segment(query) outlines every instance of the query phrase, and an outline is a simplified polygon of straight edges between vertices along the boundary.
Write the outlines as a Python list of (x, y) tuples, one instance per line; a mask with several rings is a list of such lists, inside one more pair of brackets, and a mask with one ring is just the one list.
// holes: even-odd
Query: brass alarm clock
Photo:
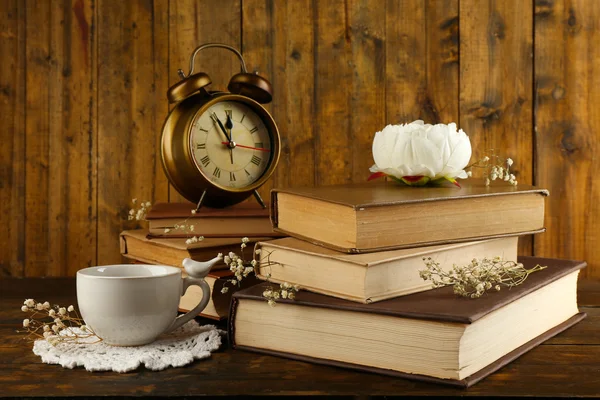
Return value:
[[(272, 91), (270, 82), (257, 74), (248, 73), (241, 53), (231, 46), (210, 42), (195, 49), (190, 59), (190, 71), (186, 76), (182, 70), (177, 71), (182, 80), (168, 89), (167, 96), (170, 103), (176, 103), (163, 125), (161, 145), (161, 152), (163, 167), (169, 181), (180, 194), (199, 208), (203, 205), (218, 208), (226, 207), (240, 202), (254, 194), (261, 206), (266, 207), (256, 190), (267, 181), (276, 168), (280, 154), (280, 136), (274, 119), (262, 105), (272, 101)], [(242, 72), (233, 76), (228, 85), (229, 92), (210, 91), (206, 88), (211, 82), (209, 76), (203, 72), (193, 73), (196, 55), (201, 51), (212, 47), (227, 49), (236, 54), (240, 62)]]

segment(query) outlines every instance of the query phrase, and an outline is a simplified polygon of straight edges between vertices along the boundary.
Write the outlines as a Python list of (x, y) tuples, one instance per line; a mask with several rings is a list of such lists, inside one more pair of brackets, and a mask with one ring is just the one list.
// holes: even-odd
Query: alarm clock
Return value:
[[(238, 50), (225, 44), (209, 43), (196, 48), (190, 59), (190, 71), (187, 75), (181, 70), (177, 71), (182, 80), (168, 89), (167, 95), (169, 102), (175, 105), (167, 117), (162, 130), (161, 155), (164, 171), (170, 183), (184, 198), (196, 204), (198, 209), (203, 205), (216, 208), (222, 208), (236, 204), (253, 195), (264, 209), (265, 205), (257, 190), (273, 173), (279, 161), (281, 141), (277, 126), (272, 116), (262, 105), (272, 101), (272, 90), (270, 82), (257, 74), (248, 73), (244, 59)], [(235, 75), (230, 79), (227, 92), (207, 90), (212, 80), (203, 72), (194, 73), (195, 56), (201, 51), (212, 47), (226, 49), (236, 54), (240, 62), (242, 72)]]

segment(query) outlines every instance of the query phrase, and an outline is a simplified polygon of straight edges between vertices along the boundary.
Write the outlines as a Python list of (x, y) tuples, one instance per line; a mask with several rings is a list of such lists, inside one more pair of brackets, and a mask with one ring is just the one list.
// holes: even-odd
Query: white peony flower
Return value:
[(445, 179), (455, 182), (455, 178), (468, 178), (467, 172), (463, 169), (468, 165), (472, 151), (469, 138), (462, 129), (457, 131), (456, 123), (431, 125), (418, 120), (411, 123), (399, 125), (389, 125), (375, 135), (372, 148), (375, 164), (369, 169), (374, 175), (385, 174), (409, 184), (423, 185), (432, 180)]

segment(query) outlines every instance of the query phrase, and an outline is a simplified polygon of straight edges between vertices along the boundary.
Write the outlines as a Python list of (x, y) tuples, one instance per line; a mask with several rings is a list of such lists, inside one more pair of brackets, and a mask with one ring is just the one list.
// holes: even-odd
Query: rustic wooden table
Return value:
[(600, 397), (600, 282), (580, 282), (579, 305), (589, 316), (579, 324), (531, 351), (481, 382), (466, 390), (317, 365), (280, 358), (233, 350), (224, 346), (209, 359), (196, 362), (186, 367), (154, 372), (143, 369), (127, 374), (111, 373), (90, 373), (81, 368), (71, 370), (55, 365), (44, 364), (31, 351), (32, 343), (22, 340), (23, 335), (16, 332), (22, 322), (24, 314), (19, 310), (25, 297), (63, 305), (75, 304), (75, 280), (68, 278), (51, 278), (47, 279), (0, 279), (0, 397), (72, 397), (119, 396), (128, 397), (151, 396), (190, 397), (213, 395), (310, 395), (365, 396), (376, 395), (487, 396), (573, 396)]

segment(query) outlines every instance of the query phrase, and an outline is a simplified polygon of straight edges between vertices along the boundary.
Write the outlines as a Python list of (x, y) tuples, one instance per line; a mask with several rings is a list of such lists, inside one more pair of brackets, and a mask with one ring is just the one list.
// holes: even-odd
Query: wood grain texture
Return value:
[[(283, 395), (392, 396), (433, 396), (472, 397), (476, 396), (511, 397), (596, 397), (600, 396), (600, 376), (598, 372), (600, 356), (599, 336), (600, 328), (600, 303), (594, 303), (589, 307), (580, 307), (590, 315), (575, 326), (527, 353), (474, 386), (466, 390), (319, 365), (230, 349), (225, 346), (205, 360), (199, 360), (184, 368), (169, 368), (160, 372), (154, 372), (143, 368), (126, 374), (110, 372), (90, 373), (81, 368), (68, 369), (44, 364), (31, 351), (31, 343), (23, 340), (21, 334), (14, 332), (22, 322), (23, 314), (19, 309), (25, 292), (39, 299), (52, 299), (60, 304), (72, 304), (75, 299), (75, 279), (53, 279), (0, 279), (0, 355), (0, 394), (7, 397), (92, 397), (121, 396), (130, 398), (142, 396), (163, 396), (183, 398), (204, 397), (208, 395)], [(580, 299), (586, 297), (588, 287), (598, 293), (597, 283), (581, 285), (587, 289), (578, 291)], [(214, 321), (200, 320), (203, 325)]]
[(96, 263), (96, 166), (93, 162), (96, 153), (94, 124), (95, 100), (95, 55), (91, 1), (76, 0), (59, 2), (44, 1), (40, 2), (30, 1), (26, 3), (26, 56), (27, 68), (26, 87), (35, 89), (26, 91), (26, 177), (25, 184), (27, 217), (25, 221), (27, 276), (50, 276), (72, 275), (79, 269)]
[[(597, 178), (600, 114), (595, 105), (599, 103), (600, 52), (595, 45), (600, 35), (600, 6), (596, 1), (574, 0), (498, 1), (438, 0), (141, 0), (116, 2), (111, 0), (3, 0), (0, 4), (0, 141), (0, 226), (7, 227), (0, 239), (0, 276), (73, 275), (77, 269), (94, 263), (119, 261), (117, 234), (123, 228), (136, 226), (124, 223), (131, 198), (158, 201), (183, 199), (167, 184), (159, 154), (162, 123), (169, 110), (166, 88), (178, 81), (177, 68), (187, 71), (192, 50), (205, 42), (223, 42), (242, 49), (251, 72), (257, 70), (273, 83), (274, 97), (270, 109), (282, 133), (282, 153), (278, 171), (261, 191), (264, 198), (270, 188), (364, 181), (372, 162), (371, 141), (374, 133), (389, 123), (402, 123), (421, 118), (429, 122), (456, 122), (471, 136), (475, 159), (490, 147), (514, 159), (518, 180), (549, 188), (545, 234), (520, 241), (520, 253), (588, 260), (589, 266), (583, 274), (600, 280), (600, 233), (600, 190)], [(200, 53), (195, 69), (210, 74), (214, 89), (225, 89), (231, 76), (240, 70), (235, 55), (213, 49)]]
[[(43, 275), (63, 276), (75, 274), (77, 270), (96, 264), (96, 166), (94, 162), (97, 141), (95, 125), (96, 115), (96, 39), (94, 32), (93, 2), (89, 0), (70, 0), (62, 3), (52, 2), (51, 16), (52, 26), (61, 26), (62, 30), (52, 30), (50, 40), (54, 47), (52, 56), (56, 63), (51, 62), (51, 72), (48, 76), (51, 91), (49, 95), (50, 117), (49, 141), (50, 147), (50, 178), (48, 200), (50, 213), (48, 223), (50, 235), (49, 264)], [(52, 195), (61, 192), (62, 196)]]
[(546, 221), (547, 233), (535, 241), (535, 253), (551, 256), (584, 259), (588, 261), (589, 266), (583, 273), (590, 277), (600, 278), (600, 250), (598, 246), (600, 215), (600, 183), (597, 178), (600, 165), (597, 153), (600, 149), (600, 112), (596, 106), (600, 101), (600, 50), (597, 45), (600, 38), (600, 6), (597, 2), (575, 1), (535, 2), (535, 136), (537, 147), (535, 155), (536, 171), (536, 184), (547, 187), (551, 194), (547, 203)]
[(320, 185), (349, 183), (352, 179), (352, 170), (351, 166), (352, 148), (351, 116), (352, 104), (352, 81), (353, 77), (351, 64), (352, 50), (351, 28), (349, 18), (349, 6), (347, 1), (339, 0), (334, 1), (326, 0), (316, 0), (314, 20), (315, 26), (315, 103), (316, 111), (314, 121), (316, 139), (315, 165), (316, 173), (315, 184)]
[(26, 61), (27, 65), (26, 82), (26, 87), (37, 87), (37, 90), (26, 91), (25, 108), (26, 115), (25, 136), (26, 147), (25, 149), (26, 167), (25, 185), (26, 189), (25, 204), (27, 215), (25, 222), (25, 235), (26, 239), (25, 248), (27, 267), (25, 272), (27, 276), (41, 276), (46, 274), (50, 259), (48, 252), (51, 245), (49, 228), (48, 224), (50, 216), (49, 204), (50, 162), (49, 156), (50, 148), (50, 116), (49, 103), (51, 82), (47, 79), (51, 72), (51, 62), (56, 63), (56, 59), (52, 60), (52, 50), (49, 41), (51, 29), (50, 17), (51, 3), (47, 1), (38, 3), (30, 1), (25, 4), (26, 33)]
[(274, 97), (271, 109), (281, 134), (282, 146), (279, 166), (272, 183), (276, 187), (311, 186), (315, 184), (316, 169), (315, 162), (315, 100), (314, 95), (315, 85), (314, 76), (315, 54), (314, 50), (315, 30), (314, 20), (315, 10), (312, 0), (301, 0), (290, 2), (274, 1), (273, 6), (272, 43), (273, 47), (271, 81), (274, 88)]
[(0, 226), (5, 228), (4, 234), (0, 235), (0, 276), (23, 276), (25, 272), (25, 203), (25, 84), (26, 69), (25, 54), (25, 10), (19, 0), (3, 2), (4, 7), (0, 17), (0, 59), (4, 61), (0, 63), (0, 130), (0, 208)]
[(347, 84), (351, 87), (350, 99), (351, 113), (350, 123), (351, 127), (350, 136), (352, 153), (351, 164), (352, 182), (365, 182), (370, 174), (369, 169), (373, 164), (371, 147), (375, 131), (385, 126), (386, 115), (386, 97), (385, 70), (386, 48), (385, 42), (386, 34), (385, 25), (381, 23), (386, 19), (386, 4), (378, 0), (354, 0), (348, 2), (348, 9), (349, 33), (352, 50), (350, 64), (352, 68), (352, 82)]
[[(140, 0), (116, 3), (106, 0), (97, 2), (98, 24), (98, 78), (102, 83), (98, 88), (98, 242), (98, 264), (120, 263), (118, 235), (124, 229), (128, 211), (133, 198), (143, 201), (165, 201), (168, 197), (162, 171), (156, 168), (160, 151), (157, 138), (160, 133), (160, 118), (164, 117), (166, 106), (161, 93), (157, 93), (157, 84), (164, 89), (166, 85), (162, 77), (167, 73), (166, 54), (157, 53), (155, 47), (157, 40), (162, 44), (157, 48), (165, 51), (164, 38), (166, 25), (155, 20), (156, 12), (164, 12), (165, 5), (151, 0)], [(156, 187), (164, 187), (163, 192), (155, 192)]]
[[(273, 0), (245, 0), (241, 2), (241, 16), (243, 14), (241, 30), (241, 51), (246, 63), (249, 72), (259, 74), (271, 82), (273, 74), (273, 42), (275, 35), (273, 34), (274, 14), (274, 9), (275, 5)], [(262, 198), (267, 201), (278, 171), (276, 170), (273, 177), (268, 181), (258, 190)], [(265, 104), (264, 107), (272, 114), (272, 104)], [(255, 202), (254, 197), (250, 197), (247, 201)], [(280, 2), (280, 7), (286, 7), (287, 5)]]
[(386, 6), (386, 124), (401, 124), (424, 118), (420, 94), (425, 93), (427, 85), (426, 68), (426, 11), (425, 2), (415, 1), (388, 0)]
[[(460, 126), (469, 136), (474, 150), (473, 160), (479, 159), (492, 149), (496, 154), (514, 159), (515, 163), (512, 169), (520, 182), (530, 184), (532, 180), (532, 161), (533, 147), (532, 120), (533, 23), (531, 3), (516, 0), (479, 2), (471, 0), (461, 0), (459, 20), (460, 32)], [(519, 254), (526, 255), (532, 252), (532, 238), (524, 238), (520, 241)]]

